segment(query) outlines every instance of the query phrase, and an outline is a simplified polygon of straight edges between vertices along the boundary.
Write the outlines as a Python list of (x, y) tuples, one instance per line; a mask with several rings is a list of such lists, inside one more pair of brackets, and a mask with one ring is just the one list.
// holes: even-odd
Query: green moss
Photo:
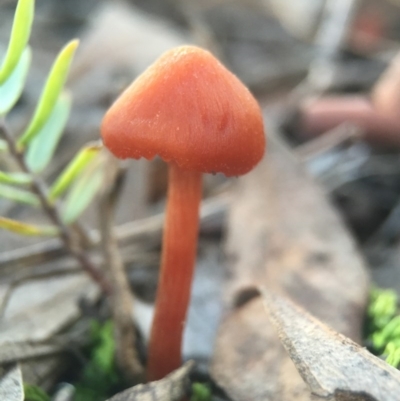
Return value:
[(387, 363), (395, 367), (399, 367), (400, 363), (400, 311), (398, 307), (398, 297), (394, 290), (386, 290), (373, 288), (370, 297), (370, 302), (368, 307), (367, 326), (367, 339), (373, 352), (384, 357)]
[(115, 342), (113, 332), (113, 325), (110, 320), (102, 324), (96, 321), (92, 321), (92, 347), (90, 353), (89, 360), (82, 373), (81, 379), (75, 384), (76, 390), (74, 401), (102, 401), (112, 395), (116, 387), (122, 386), (123, 382), (121, 375), (118, 375), (115, 360)]
[(49, 395), (44, 392), (40, 387), (33, 385), (25, 383), (24, 384), (24, 392), (25, 396), (24, 400), (27, 401), (50, 401), (50, 399)]
[(211, 401), (212, 393), (210, 387), (206, 384), (196, 382), (192, 384), (192, 394), (190, 400), (191, 401)]

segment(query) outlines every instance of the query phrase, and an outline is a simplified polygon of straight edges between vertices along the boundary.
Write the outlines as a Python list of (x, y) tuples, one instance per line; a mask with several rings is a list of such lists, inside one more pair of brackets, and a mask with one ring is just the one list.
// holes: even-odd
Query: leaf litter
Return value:
[[(265, 162), (270, 170), (264, 165), (263, 171), (238, 182), (228, 228), (228, 258), (225, 262), (226, 284), (219, 287), (225, 298), (225, 317), (220, 328), (212, 369), (217, 381), (233, 399), (309, 399), (310, 393), (279, 342), (272, 327), (266, 319), (261, 299), (253, 286), (265, 283), (287, 295), (318, 318), (357, 342), (361, 341), (361, 324), (368, 286), (365, 269), (352, 240), (316, 185), (302, 173), (302, 166), (294, 162), (293, 155), (272, 139), (270, 143), (272, 160)], [(69, 129), (62, 151), (57, 156), (68, 154), (97, 130), (98, 116), (107, 101), (119, 88), (118, 80), (130, 79), (154, 57), (151, 46), (142, 38), (150, 31), (158, 45), (153, 48), (168, 46), (170, 27), (153, 20), (152, 30), (147, 28), (145, 15), (134, 12), (134, 24), (128, 23), (129, 17), (119, 24), (130, 12), (128, 7), (120, 9), (110, 7), (103, 15), (113, 21), (114, 27), (111, 31), (132, 32), (130, 25), (139, 27), (137, 43), (146, 43), (138, 49), (126, 38), (131, 34), (119, 35), (130, 46), (128, 51), (118, 51), (108, 57), (109, 46), (105, 46), (108, 68), (106, 73), (100, 71), (102, 66), (95, 57), (97, 45), (91, 45), (91, 51), (84, 52), (79, 70), (72, 74), (76, 91), (82, 95), (78, 111), (73, 111), (73, 129)], [(228, 45), (224, 50), (230, 60), (256, 89), (262, 77), (264, 85), (274, 84), (283, 67), (266, 53), (268, 68), (248, 55), (257, 53), (256, 42), (265, 47), (263, 35), (275, 30), (261, 18), (265, 11), (257, 10), (257, 19), (252, 19), (250, 11), (243, 14), (251, 29), (245, 29), (246, 45), (232, 45), (232, 39), (237, 42), (243, 25), (236, 23), (229, 27), (227, 21), (241, 14), (240, 6), (233, 7), (226, 18), (219, 20), (223, 7), (215, 7), (212, 3), (193, 7), (201, 17), (199, 26), (204, 30), (212, 26), (216, 33), (214, 45), (221, 45), (220, 34)], [(143, 252), (158, 250), (162, 223), (162, 214), (139, 222), (129, 222), (117, 232), (119, 242), (124, 248), (124, 262), (129, 263), (128, 251), (136, 247)], [(54, 325), (39, 320), (32, 334), (39, 333), (41, 338), (47, 338), (44, 333), (50, 333), (48, 339), (79, 316), (77, 291), (71, 288), (70, 294), (55, 294), (55, 299), (64, 305), (60, 315), (55, 317)], [(29, 330), (25, 332), (27, 341), (10, 360), (64, 351), (67, 344), (41, 343), (30, 343)], [(54, 265), (45, 257), (49, 270), (65, 264), (59, 257), (61, 253), (58, 243), (50, 240), (48, 249), (55, 259)], [(286, 76), (303, 74), (310, 60), (303, 56), (300, 62), (284, 63), (294, 68)], [(39, 245), (38, 264), (32, 270), (28, 256), (25, 260), (33, 274), (48, 267), (42, 266), (43, 249)], [(230, 202), (223, 201), (216, 212), (217, 224), (221, 228), (221, 218)], [(132, 191), (125, 191), (123, 210), (131, 212)], [(3, 271), (8, 280), (15, 267), (6, 262)], [(173, 40), (180, 43), (185, 37), (181, 31), (173, 35)], [(50, 165), (50, 171), (61, 171), (62, 162)], [(18, 268), (23, 253), (18, 253), (13, 260)], [(115, 36), (106, 33), (104, 37), (113, 45)], [(93, 82), (100, 83), (95, 90), (86, 90)], [(91, 75), (93, 64), (98, 68), (87, 81), (85, 74)], [(7, 251), (11, 248), (6, 238), (2, 246)], [(247, 190), (256, 198), (251, 201), (246, 197)], [(106, 29), (95, 39), (101, 42)], [(40, 364), (38, 360), (33, 371), (40, 371)], [(26, 310), (42, 310), (34, 305)], [(92, 231), (97, 237), (95, 242), (100, 240), (98, 231)], [(215, 372), (219, 365), (226, 372)], [(221, 262), (213, 260), (219, 269)], [(67, 260), (66, 266), (72, 266), (71, 260)], [(53, 317), (44, 307), (42, 311)], [(44, 303), (51, 305), (51, 299)]]
[(269, 137), (269, 148), (264, 161), (252, 172), (239, 181), (228, 221), (227, 253), (229, 263), (226, 267), (228, 278), (224, 290), (227, 311), (219, 329), (211, 369), (212, 376), (233, 400), (273, 400), (282, 398), (286, 400), (309, 400), (310, 392), (282, 347), (269, 322), (265, 319), (262, 299), (258, 295), (257, 286), (265, 285), (288, 295), (311, 313), (354, 340), (360, 342), (364, 312), (368, 291), (368, 276), (366, 268), (353, 241), (322, 191), (281, 141), (273, 136)]

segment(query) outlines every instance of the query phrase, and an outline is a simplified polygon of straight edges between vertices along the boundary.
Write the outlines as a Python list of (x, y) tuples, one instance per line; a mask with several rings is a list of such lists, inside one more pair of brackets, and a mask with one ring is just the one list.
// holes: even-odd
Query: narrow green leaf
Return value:
[(0, 87), (0, 116), (3, 116), (9, 112), (15, 104), (19, 98), (23, 90), (30, 65), (31, 61), (31, 51), (28, 46), (23, 53), (17, 65), (10, 76), (8, 78)]
[(70, 42), (62, 49), (54, 63), (47, 80), (35, 111), (30, 123), (27, 129), (19, 139), (17, 143), (19, 148), (22, 148), (28, 144), (40, 131), (48, 119), (62, 90), (65, 83), (70, 66), (76, 49), (79, 43), (78, 39)]
[(60, 140), (70, 112), (71, 106), (71, 97), (68, 93), (64, 92), (60, 96), (50, 116), (45, 124), (29, 145), (26, 154), (26, 163), (33, 172), (37, 173), (43, 170), (51, 160), (54, 154), (56, 148)]
[(15, 14), (9, 43), (7, 51), (0, 69), (0, 84), (3, 84), (12, 73), (17, 65), (29, 39), (34, 15), (34, 0), (19, 0)]
[(80, 216), (93, 200), (102, 185), (104, 177), (104, 165), (100, 159), (95, 159), (76, 181), (70, 191), (66, 200), (63, 215), (63, 219), (66, 224), (71, 224)]
[(93, 159), (97, 155), (98, 155), (102, 147), (99, 143), (89, 143), (82, 149), (79, 152), (64, 170), (53, 185), (50, 190), (49, 199), (54, 202), (73, 182), (76, 178), (85, 168)]
[(14, 201), (35, 206), (39, 205), (38, 199), (35, 195), (28, 191), (12, 187), (4, 184), (0, 184), (0, 197)]
[(22, 173), (8, 173), (0, 171), (0, 183), (7, 184), (23, 185), (30, 184), (31, 182), (31, 178), (28, 174)]
[(0, 217), (0, 229), (2, 229), (16, 233), (21, 235), (30, 236), (54, 236), (58, 234), (58, 230), (54, 227), (50, 226), (38, 226), (14, 220), (4, 217)]

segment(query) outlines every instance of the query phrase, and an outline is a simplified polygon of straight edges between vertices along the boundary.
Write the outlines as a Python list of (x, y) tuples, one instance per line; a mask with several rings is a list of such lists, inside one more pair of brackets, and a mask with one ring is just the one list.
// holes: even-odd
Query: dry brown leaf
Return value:
[(336, 332), (297, 306), (292, 302), (264, 288), (262, 292), (266, 307), (271, 321), (275, 327), (282, 343), (303, 379), (309, 386), (313, 394), (325, 398), (331, 397), (339, 401), (370, 401), (374, 399), (382, 401), (394, 401), (399, 399), (400, 389), (400, 372), (346, 337)]
[(288, 150), (277, 139), (272, 137), (265, 160), (252, 172), (239, 181), (229, 220), (229, 231), (227, 243), (229, 262), (227, 267), (229, 280), (225, 292), (228, 311), (219, 331), (212, 363), (212, 375), (233, 400), (265, 401), (270, 400), (309, 400), (310, 392), (282, 347), (270, 323), (265, 320), (262, 301), (253, 287), (265, 284), (277, 291), (289, 294), (292, 299), (323, 321), (356, 341), (360, 340), (363, 313), (368, 291), (368, 279), (365, 267), (351, 238), (321, 190), (306, 173)]
[(188, 391), (189, 381), (189, 375), (194, 365), (193, 361), (189, 361), (184, 365), (167, 376), (163, 379), (145, 384), (140, 384), (122, 392), (109, 399), (108, 401), (181, 401)]

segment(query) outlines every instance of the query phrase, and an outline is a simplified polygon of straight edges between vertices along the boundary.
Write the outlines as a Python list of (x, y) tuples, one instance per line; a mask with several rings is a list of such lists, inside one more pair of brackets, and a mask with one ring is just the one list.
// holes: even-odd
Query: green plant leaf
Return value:
[(372, 327), (376, 331), (379, 329), (383, 329), (391, 320), (396, 314), (397, 310), (397, 295), (395, 291), (389, 290), (385, 290), (373, 288), (371, 291), (370, 298), (371, 298), (367, 313)]
[(63, 221), (67, 224), (73, 223), (84, 211), (89, 205), (96, 195), (102, 185), (104, 177), (104, 164), (100, 158), (97, 158), (87, 167), (72, 186), (65, 203), (65, 207), (63, 213)]
[(12, 187), (4, 184), (0, 184), (0, 196), (6, 199), (21, 203), (28, 204), (34, 206), (39, 206), (39, 199), (35, 195), (28, 191)]
[(14, 220), (4, 217), (0, 217), (0, 229), (2, 229), (16, 233), (21, 235), (30, 236), (54, 236), (58, 234), (58, 230), (54, 227), (50, 226), (38, 226)]
[(50, 72), (37, 106), (33, 116), (27, 128), (23, 134), (19, 139), (17, 143), (18, 147), (22, 149), (38, 134), (48, 119), (62, 90), (65, 83), (70, 66), (76, 49), (79, 43), (79, 40), (73, 40), (66, 45), (61, 51), (55, 61)]
[(19, 98), (23, 90), (30, 65), (31, 61), (31, 51), (29, 47), (27, 47), (24, 52), (23, 52), (17, 65), (8, 78), (0, 87), (0, 116), (3, 116), (9, 112), (15, 104)]
[(400, 348), (393, 342), (389, 342), (386, 346), (385, 351), (384, 349), (383, 355), (386, 356), (386, 361), (388, 364), (393, 366), (397, 368), (399, 366), (400, 362)]
[(192, 384), (192, 394), (190, 400), (191, 401), (211, 401), (212, 399), (212, 392), (209, 385), (197, 382), (196, 382)]
[(37, 173), (43, 170), (51, 160), (62, 135), (64, 129), (71, 109), (71, 97), (68, 93), (64, 92), (60, 96), (47, 121), (31, 142), (28, 147), (26, 155), (26, 163), (33, 172)]
[(28, 42), (31, 30), (34, 14), (34, 0), (19, 0), (15, 14), (9, 43), (7, 51), (0, 69), (0, 85), (4, 83), (14, 71)]
[(53, 185), (50, 190), (49, 197), (50, 201), (54, 201), (73, 183), (76, 178), (86, 167), (100, 151), (103, 147), (97, 142), (95, 143), (90, 143), (80, 150), (79, 152), (68, 165), (61, 174)]
[(39, 387), (35, 385), (24, 383), (24, 391), (25, 397), (24, 401), (50, 401), (50, 396)]
[(0, 183), (7, 184), (23, 185), (30, 184), (32, 180), (31, 181), (31, 177), (27, 174), (23, 173), (7, 173), (0, 171)]

